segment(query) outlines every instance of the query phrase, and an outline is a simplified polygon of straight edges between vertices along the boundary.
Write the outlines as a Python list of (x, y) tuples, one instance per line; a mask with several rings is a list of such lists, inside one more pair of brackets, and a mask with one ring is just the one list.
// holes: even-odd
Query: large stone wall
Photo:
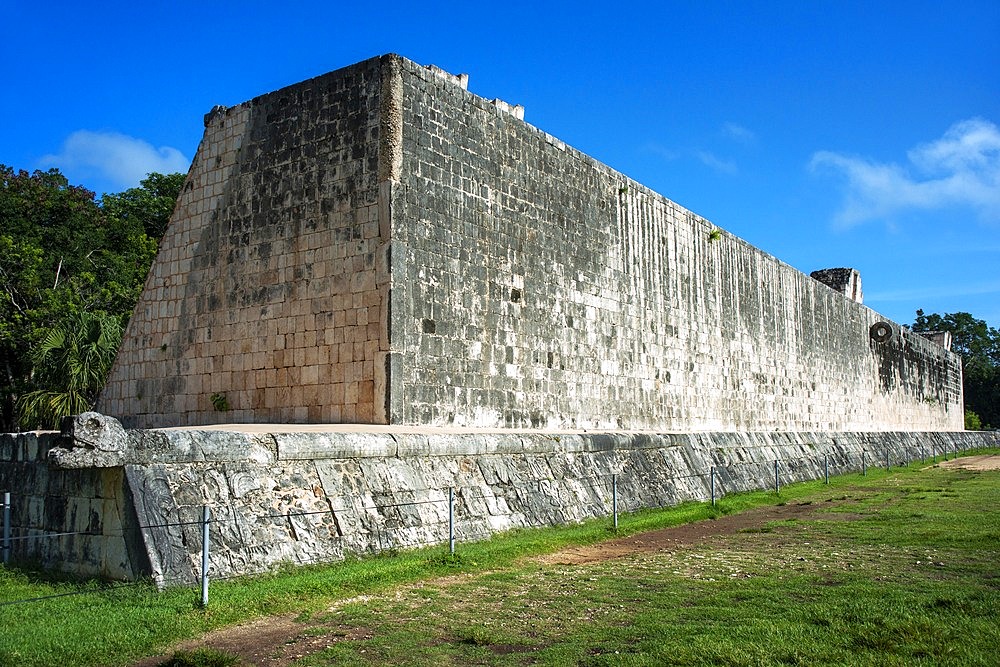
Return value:
[[(28, 560), (71, 572), (120, 579), (150, 576), (162, 585), (194, 582), (200, 570), (202, 507), (210, 507), (211, 576), (262, 572), (283, 563), (300, 564), (338, 560), (346, 555), (444, 543), (448, 535), (448, 489), (455, 489), (455, 533), (460, 544), (512, 528), (561, 524), (611, 515), (613, 474), (616, 478), (620, 512), (710, 498), (710, 469), (715, 468), (718, 495), (771, 487), (777, 460), (781, 484), (823, 477), (826, 461), (833, 475), (883, 463), (888, 455), (892, 465), (975, 447), (1000, 446), (1000, 433), (715, 433), (681, 434), (497, 432), (460, 433), (410, 432), (399, 429), (370, 433), (165, 430), (117, 432), (108, 448), (98, 439), (29, 434), (0, 435), (0, 490), (13, 493), (14, 561)], [(83, 423), (103, 421), (91, 413), (80, 418)]]
[(506, 112), (504, 106), (490, 102), (413, 63), (403, 61), (401, 191), (392, 208), (392, 373), (393, 422), (518, 427), (564, 427), (691, 430), (947, 430), (963, 428), (960, 367), (956, 355), (897, 328), (893, 339), (877, 344), (868, 333), (880, 316), (686, 210)]
[(343, 422), (638, 430), (961, 430), (963, 422), (959, 357), (894, 325), (885, 341), (868, 335), (880, 316), (523, 121), (508, 105), (468, 93), (464, 79), (386, 55), (209, 115), (204, 139), (98, 409), (141, 427), (228, 422)]
[(372, 60), (230, 108), (217, 108), (205, 118), (205, 133), (99, 405), (101, 410), (120, 416), (126, 425), (184, 425), (223, 421), (322, 422), (382, 422), (384, 401), (375, 402), (375, 359), (386, 343), (384, 325), (388, 275), (377, 270), (376, 256), (387, 239), (388, 229), (380, 229), (378, 211), (379, 61)]

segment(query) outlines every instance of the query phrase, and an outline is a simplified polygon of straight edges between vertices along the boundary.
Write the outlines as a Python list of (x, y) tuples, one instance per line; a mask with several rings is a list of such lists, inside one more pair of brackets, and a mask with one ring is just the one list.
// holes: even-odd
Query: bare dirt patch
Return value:
[[(190, 651), (200, 647), (209, 647), (240, 656), (245, 664), (263, 667), (286, 667), (303, 656), (318, 652), (338, 642), (364, 639), (364, 629), (331, 627), (296, 620), (295, 614), (259, 619), (246, 624), (217, 630), (198, 638), (177, 644), (169, 653), (141, 660), (133, 667), (155, 667), (179, 650)], [(819, 506), (796, 503), (779, 506), (766, 507), (741, 513), (636, 535), (586, 547), (577, 547), (540, 557), (536, 561), (547, 564), (583, 564), (618, 558), (633, 554), (675, 549), (717, 537), (758, 529), (770, 521), (800, 518), (815, 512)], [(435, 579), (435, 585), (446, 585), (449, 580), (462, 580), (463, 575)], [(333, 609), (365, 598), (361, 597), (334, 603)]]
[(977, 471), (985, 471), (1000, 470), (1000, 455), (980, 455), (963, 457), (947, 461), (943, 461), (937, 464), (942, 467), (963, 469)]
[[(539, 557), (537, 561), (547, 564), (584, 564), (624, 557), (634, 554), (673, 550), (681, 547), (700, 543), (717, 537), (758, 530), (767, 522), (801, 518), (815, 513), (820, 507), (814, 504), (795, 503), (783, 505), (764, 507), (718, 518), (657, 530), (587, 546), (575, 547)], [(846, 518), (830, 515), (833, 519)], [(826, 502), (822, 507), (831, 507)]]
[(247, 665), (283, 666), (290, 664), (294, 658), (282, 660), (276, 655), (285, 651), (280, 650), (297, 638), (306, 627), (303, 623), (296, 621), (294, 615), (262, 618), (239, 626), (223, 628), (209, 633), (199, 638), (186, 641), (177, 645), (168, 654), (147, 658), (135, 664), (134, 667), (155, 667), (172, 656), (175, 651), (189, 651), (202, 647), (209, 647), (240, 656)]
[[(344, 628), (296, 620), (295, 614), (260, 619), (243, 625), (216, 630), (201, 637), (178, 644), (169, 653), (140, 661), (133, 667), (155, 667), (166, 660), (177, 650), (190, 651), (200, 647), (209, 647), (240, 656), (246, 665), (265, 667), (286, 667), (304, 656), (318, 652), (340, 641), (365, 640), (366, 629), (360, 628)], [(637, 554), (670, 551), (722, 537), (759, 531), (769, 522), (807, 517), (834, 504), (791, 503), (784, 505), (764, 507), (718, 518), (644, 533), (584, 547), (575, 547), (537, 558), (537, 562), (554, 565), (573, 565), (599, 562)], [(434, 580), (435, 586), (465, 579), (463, 574)], [(831, 520), (856, 518), (852, 515), (838, 513), (825, 516)], [(333, 609), (365, 598), (361, 596), (333, 604)], [(510, 652), (517, 652), (518, 647), (510, 647)]]
[(261, 618), (246, 624), (216, 630), (196, 639), (186, 641), (176, 645), (168, 654), (147, 658), (137, 663), (132, 667), (155, 667), (168, 659), (177, 651), (191, 651), (204, 646), (239, 656), (245, 666), (264, 667), (285, 667), (306, 656), (320, 651), (341, 641), (361, 641), (372, 638), (371, 631), (366, 628), (325, 625), (298, 621), (294, 615)]

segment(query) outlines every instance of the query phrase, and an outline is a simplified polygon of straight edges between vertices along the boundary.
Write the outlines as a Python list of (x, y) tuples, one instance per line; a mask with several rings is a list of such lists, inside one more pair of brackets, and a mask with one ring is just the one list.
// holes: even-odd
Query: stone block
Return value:
[(397, 444), (390, 434), (339, 433), (277, 433), (273, 436), (276, 441), (279, 461), (336, 459), (345, 458), (394, 457), (397, 453)]

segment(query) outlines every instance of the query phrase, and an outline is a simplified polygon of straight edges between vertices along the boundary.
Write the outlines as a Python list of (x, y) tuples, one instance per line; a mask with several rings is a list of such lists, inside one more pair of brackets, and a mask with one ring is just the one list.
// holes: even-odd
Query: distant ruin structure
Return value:
[(952, 352), (891, 323), (863, 305), (856, 271), (835, 291), (523, 121), (523, 108), (468, 93), (466, 79), (387, 54), (206, 115), (205, 133), (98, 408), (131, 428), (243, 422), (399, 424), (674, 431), (949, 431), (963, 429), (960, 361)]
[(860, 274), (856, 269), (848, 268), (833, 268), (813, 271), (810, 276), (854, 301), (862, 305), (863, 301)]

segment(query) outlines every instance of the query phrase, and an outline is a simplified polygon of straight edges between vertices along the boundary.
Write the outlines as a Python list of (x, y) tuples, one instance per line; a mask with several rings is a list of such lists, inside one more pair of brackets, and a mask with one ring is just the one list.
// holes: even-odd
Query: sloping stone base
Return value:
[[(608, 433), (251, 433), (215, 431), (128, 431), (120, 459), (111, 467), (88, 467), (81, 447), (60, 447), (56, 434), (3, 435), (0, 439), (0, 490), (12, 490), (14, 537), (34, 535), (36, 539), (15, 541), (14, 557), (81, 574), (126, 579), (150, 576), (161, 585), (191, 583), (200, 571), (202, 506), (210, 507), (211, 576), (226, 576), (265, 571), (279, 565), (334, 561), (350, 555), (444, 543), (448, 537), (448, 489), (454, 489), (455, 535), (459, 544), (513, 528), (565, 524), (611, 514), (614, 475), (620, 512), (710, 498), (710, 470), (715, 467), (717, 495), (773, 487), (776, 460), (781, 484), (823, 477), (826, 460), (832, 475), (861, 469), (863, 457), (868, 466), (884, 466), (887, 452), (893, 465), (933, 455), (1000, 445), (1000, 433), (708, 433), (686, 434)], [(86, 534), (50, 537), (67, 531)]]

